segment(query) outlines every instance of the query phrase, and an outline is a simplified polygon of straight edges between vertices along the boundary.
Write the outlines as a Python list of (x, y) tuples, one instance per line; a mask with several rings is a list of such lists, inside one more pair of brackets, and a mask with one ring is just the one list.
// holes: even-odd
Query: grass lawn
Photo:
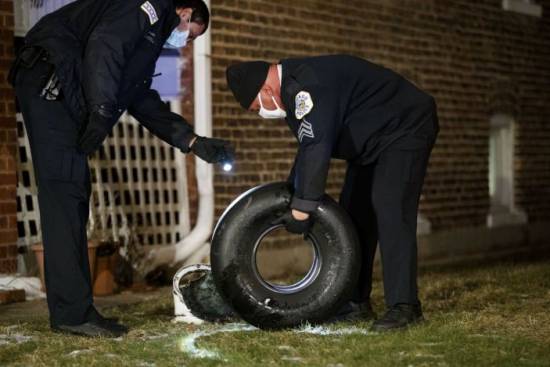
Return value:
[[(172, 311), (172, 297), (168, 290), (165, 297), (134, 305), (103, 310), (105, 314), (118, 316), (133, 329), (129, 335), (119, 340), (91, 339), (58, 335), (49, 331), (46, 315), (25, 321), (0, 322), (0, 365), (37, 366), (75, 365), (94, 366), (295, 366), (550, 366), (550, 261), (534, 263), (505, 263), (468, 268), (431, 270), (423, 272), (420, 279), (421, 297), (427, 322), (404, 331), (378, 335), (368, 331), (369, 323), (341, 323), (318, 328), (304, 328), (292, 331), (266, 332), (235, 324), (194, 326), (171, 323)], [(381, 282), (376, 281), (373, 301), (377, 313), (383, 313)]]

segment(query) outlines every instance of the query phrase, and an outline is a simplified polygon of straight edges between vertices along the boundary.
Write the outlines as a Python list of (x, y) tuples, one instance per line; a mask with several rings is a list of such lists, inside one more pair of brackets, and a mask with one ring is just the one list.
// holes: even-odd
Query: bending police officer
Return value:
[(356, 227), (363, 249), (362, 270), (354, 296), (336, 317), (360, 316), (365, 319), (374, 318), (370, 302), (374, 254), (379, 241), (383, 270), (384, 291), (387, 313), (372, 324), (375, 331), (401, 328), (423, 319), (417, 288), (417, 254), (416, 229), (418, 205), (429, 156), (439, 130), (434, 99), (395, 72), (359, 58), (345, 55), (336, 55), (281, 60), (276, 66), (259, 60), (230, 66), (227, 70), (227, 79), (229, 87), (242, 107), (250, 111), (258, 111), (261, 117), (268, 119), (284, 119), (300, 144), (289, 179), (295, 188), (289, 212), (284, 219), (288, 232), (307, 233), (312, 224), (310, 213), (316, 209), (324, 193), (331, 158), (347, 160), (347, 171), (339, 202), (350, 215)]

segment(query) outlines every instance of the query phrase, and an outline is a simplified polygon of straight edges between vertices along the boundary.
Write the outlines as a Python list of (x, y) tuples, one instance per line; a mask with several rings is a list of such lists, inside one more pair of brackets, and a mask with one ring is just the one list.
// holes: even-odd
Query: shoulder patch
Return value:
[(295, 98), (295, 105), (296, 103), (295, 114), (297, 119), (300, 120), (309, 113), (310, 113), (314, 106), (314, 104), (310, 94), (305, 91), (300, 91)]
[(141, 9), (145, 12), (149, 19), (151, 25), (155, 24), (159, 19), (156, 11), (153, 5), (148, 1), (146, 1), (141, 5)]

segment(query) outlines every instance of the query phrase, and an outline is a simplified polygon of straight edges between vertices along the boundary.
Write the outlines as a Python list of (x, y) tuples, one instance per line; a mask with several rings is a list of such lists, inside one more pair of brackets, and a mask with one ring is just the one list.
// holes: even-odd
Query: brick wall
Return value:
[[(500, 0), (463, 1), (409, 0), (372, 1), (368, 0), (303, 1), (225, 0), (212, 2), (212, 47), (214, 119), (214, 135), (231, 139), (235, 143), (238, 153), (238, 161), (233, 175), (216, 172), (216, 208), (218, 213), (240, 192), (257, 184), (286, 178), (296, 147), (293, 138), (284, 123), (262, 120), (241, 110), (225, 85), (225, 66), (237, 61), (256, 59), (275, 61), (280, 58), (333, 53), (345, 53), (357, 55), (396, 70), (435, 96), (438, 104), (441, 128), (439, 139), (433, 153), (421, 203), (421, 211), (431, 220), (434, 230), (485, 225), (489, 203), (488, 190), (488, 152), (489, 118), (496, 112), (512, 113), (518, 124), (516, 148), (516, 202), (527, 212), (530, 222), (550, 220), (550, 41), (550, 0), (539, 1), (544, 7), (544, 17), (540, 19), (503, 11)], [(337, 196), (344, 170), (343, 163), (334, 163), (331, 171), (328, 192)]]
[(12, 0), (0, 0), (0, 273), (12, 273), (16, 271), (17, 265), (17, 248), (16, 244), (17, 236), (16, 203), (16, 180), (15, 157), (17, 145), (16, 135), (15, 108), (13, 93), (6, 79), (13, 55), (13, 27), (14, 21)]

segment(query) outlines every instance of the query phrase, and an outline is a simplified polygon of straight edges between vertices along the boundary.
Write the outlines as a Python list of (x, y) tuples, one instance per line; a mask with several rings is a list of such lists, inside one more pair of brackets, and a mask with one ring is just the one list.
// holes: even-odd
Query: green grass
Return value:
[[(133, 329), (123, 340), (89, 339), (59, 335), (49, 332), (46, 316), (34, 318), (27, 322), (0, 324), (0, 334), (31, 336), (31, 340), (17, 344), (8, 337), (9, 343), (3, 345), (0, 336), (0, 365), (39, 366), (75, 365), (98, 366), (219, 366), (504, 366), (550, 366), (550, 263), (539, 262), (528, 264), (502, 264), (472, 268), (431, 270), (422, 274), (420, 280), (421, 297), (427, 322), (404, 331), (385, 334), (316, 335), (291, 331), (277, 332), (252, 331), (230, 332), (214, 332), (228, 325), (191, 326), (171, 323), (172, 305), (171, 294), (151, 302), (105, 310), (107, 314), (117, 315)], [(196, 338), (196, 347), (218, 354), (218, 358), (193, 358), (182, 346), (184, 339), (200, 331), (215, 333)], [(373, 302), (378, 314), (383, 312), (381, 282), (376, 281)], [(334, 331), (355, 327), (367, 330), (369, 323), (341, 323), (327, 326)]]

